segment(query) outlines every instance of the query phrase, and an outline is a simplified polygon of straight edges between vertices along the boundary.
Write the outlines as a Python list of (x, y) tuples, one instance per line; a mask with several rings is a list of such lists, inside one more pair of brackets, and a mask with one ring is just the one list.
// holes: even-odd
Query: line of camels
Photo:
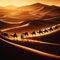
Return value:
[[(31, 33), (33, 37), (34, 34), (36, 37), (36, 33), (40, 34), (47, 33), (50, 31), (50, 32), (55, 30), (59, 28), (59, 27), (60, 26), (56, 25), (54, 26), (53, 26), (47, 29), (40, 30), (36, 32), (37, 31), (34, 31)], [(24, 32), (21, 36), (22, 40), (24, 37), (24, 36), (28, 37), (29, 35), (29, 33), (28, 32)]]
[[(37, 31), (39, 32), (34, 31), (31, 33), (29, 33), (33, 35), (31, 36), (36, 35), (36, 33), (40, 34), (47, 33), (50, 31), (52, 31), (59, 28), (59, 27), (60, 26), (56, 25), (54, 26), (53, 26), (47, 29), (41, 30)], [(22, 33), (20, 37), (21, 37), (22, 40), (26, 35), (28, 38), (29, 34), (28, 32), (23, 32), (25, 33)], [(2, 36), (3, 35), (4, 37), (8, 37), (9, 38), (9, 34), (7, 33), (1, 32), (0, 30)], [(18, 37), (17, 33), (13, 33), (15, 34), (10, 35), (11, 36), (14, 38), (17, 38)]]

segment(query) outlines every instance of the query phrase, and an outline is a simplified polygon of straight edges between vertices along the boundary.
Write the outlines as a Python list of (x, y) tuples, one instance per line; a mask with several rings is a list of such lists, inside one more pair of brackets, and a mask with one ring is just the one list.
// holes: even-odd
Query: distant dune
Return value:
[[(26, 27), (24, 27), (13, 29), (6, 32), (15, 32), (20, 33), (18, 32), (28, 31), (40, 29), (46, 28), (53, 25), (58, 24), (60, 24), (60, 7), (56, 6), (50, 6), (43, 4), (39, 3), (35, 3), (37, 4), (34, 4), (26, 6), (18, 7), (12, 6), (8, 7), (10, 6), (6, 7), (0, 7), (0, 13), (1, 11), (0, 16), (0, 29), (9, 28), (11, 28), (15, 26), (19, 26), (29, 23), (30, 25)], [(12, 24), (8, 24), (7, 22), (7, 24), (1, 21), (10, 22), (14, 23)], [(18, 22), (20, 24), (13, 24), (17, 22)], [(9, 9), (13, 7), (14, 7), (13, 9)], [(24, 22), (20, 23), (19, 22), (23, 21)]]
[[(50, 18), (56, 17), (60, 17), (60, 7), (56, 6), (49, 6), (44, 4), (38, 3), (30, 5), (27, 6), (19, 7), (10, 6), (9, 8), (9, 6), (7, 7), (0, 7), (0, 19), (10, 22), (19, 22), (23, 20), (23, 21), (30, 20), (41, 19), (45, 19), (46, 18), (47, 20), (48, 16)], [(13, 9), (9, 9), (13, 7), (14, 7)]]

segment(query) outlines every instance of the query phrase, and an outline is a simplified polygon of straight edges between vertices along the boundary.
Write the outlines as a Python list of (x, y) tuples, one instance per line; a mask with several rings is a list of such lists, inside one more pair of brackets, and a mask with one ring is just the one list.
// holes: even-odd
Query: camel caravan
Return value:
[[(29, 34), (33, 35), (32, 36), (32, 37), (37, 35), (38, 33), (40, 37), (41, 33), (42, 35), (46, 33), (53, 32), (55, 30), (59, 29), (60, 27), (60, 25), (56, 25), (48, 28), (42, 29), (44, 30), (32, 31), (31, 33), (27, 32), (22, 33), (20, 36), (21, 39), (30, 37)], [(5, 33), (1, 31), (0, 30), (0, 35), (4, 36), (5, 37), (9, 38), (9, 36), (13, 37), (15, 39), (19, 37), (17, 34), (17, 33), (12, 34), (12, 35), (7, 34), (9, 33)]]
[(24, 38), (28, 37), (26, 38), (30, 37), (29, 34), (31, 34), (33, 38), (33, 36), (35, 36), (35, 38), (38, 33), (40, 37), (41, 33), (42, 35), (46, 33), (53, 32), (55, 30), (59, 29), (60, 26), (58, 25), (56, 25), (45, 29), (36, 31), (32, 31), (31, 33), (25, 32), (21, 35), (21, 39), (22, 38), (26, 37)]

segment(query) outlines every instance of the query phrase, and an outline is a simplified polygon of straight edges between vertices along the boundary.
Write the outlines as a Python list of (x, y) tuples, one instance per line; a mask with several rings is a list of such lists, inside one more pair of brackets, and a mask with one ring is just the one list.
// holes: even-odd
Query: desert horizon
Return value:
[(33, 4), (38, 3), (44, 4), (47, 5), (53, 5), (60, 6), (60, 1), (58, 0), (48, 0), (50, 1), (46, 0), (23, 0), (25, 1), (19, 0), (12, 0), (14, 1), (10, 0), (0, 0), (0, 6), (4, 6), (13, 5), (18, 7), (19, 6), (24, 6)]

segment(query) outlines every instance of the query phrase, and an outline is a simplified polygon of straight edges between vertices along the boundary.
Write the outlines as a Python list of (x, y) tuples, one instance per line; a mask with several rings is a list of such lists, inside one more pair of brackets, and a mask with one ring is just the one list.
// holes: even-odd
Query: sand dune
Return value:
[[(26, 6), (20, 7), (16, 7), (13, 9), (9, 9), (5, 7), (0, 7), (0, 13), (1, 11), (0, 15), (0, 19), (5, 20), (3, 21), (14, 22), (19, 22), (23, 20), (23, 21), (28, 20), (34, 20), (32, 19), (36, 20), (34, 19), (40, 19), (38, 18), (43, 19), (50, 17), (52, 18), (55, 17), (60, 17), (60, 7), (56, 6), (50, 6), (43, 4), (37, 3), (35, 4), (34, 4)], [(14, 6), (10, 7), (11, 8)], [(9, 10), (10, 10), (10, 11), (9, 12)]]
[(6, 31), (6, 32), (10, 32), (15, 33), (13, 32), (20, 33), (21, 33), (25, 31), (32, 31), (42, 29), (50, 27), (55, 25), (59, 23), (56, 23), (52, 22), (41, 20), (29, 20), (31, 21), (26, 21), (23, 23), (21, 24), (23, 25), (29, 23), (29, 25), (24, 27), (11, 29)]

